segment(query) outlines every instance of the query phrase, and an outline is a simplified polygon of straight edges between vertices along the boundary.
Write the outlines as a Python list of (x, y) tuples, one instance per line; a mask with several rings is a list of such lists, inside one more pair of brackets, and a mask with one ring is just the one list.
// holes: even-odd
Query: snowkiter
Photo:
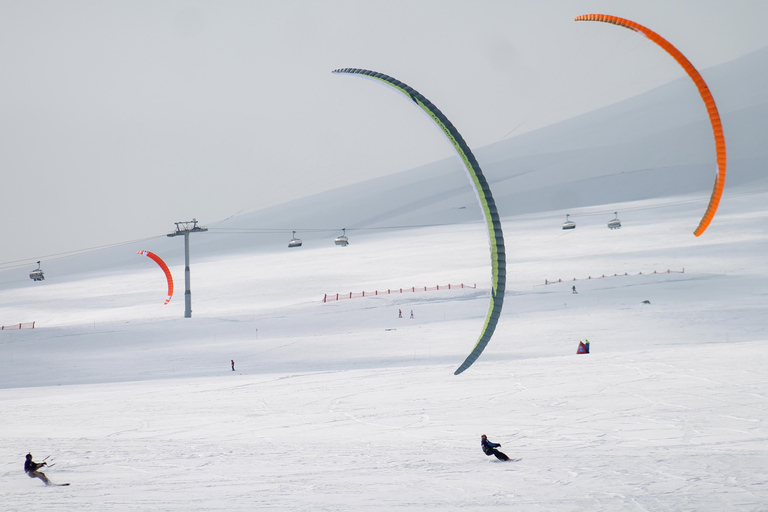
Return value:
[(26, 456), (26, 460), (24, 465), (24, 469), (30, 478), (38, 478), (43, 481), (46, 485), (50, 485), (51, 483), (44, 473), (37, 470), (42, 467), (47, 465), (47, 462), (38, 463), (34, 462), (32, 454), (28, 453)]
[(496, 443), (490, 442), (487, 438), (487, 436), (483, 434), (481, 437), (481, 443), (483, 451), (487, 456), (495, 455), (499, 460), (504, 461), (508, 461), (509, 457), (505, 454), (495, 449), (501, 446), (501, 443)]

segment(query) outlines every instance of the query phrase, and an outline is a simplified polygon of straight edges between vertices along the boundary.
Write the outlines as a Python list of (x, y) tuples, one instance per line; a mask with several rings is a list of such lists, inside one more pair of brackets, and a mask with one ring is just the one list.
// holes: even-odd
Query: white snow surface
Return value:
[[(222, 236), (215, 251), (201, 241), (210, 234), (192, 234), (192, 318), (184, 319), (183, 264), (179, 264), (180, 238), (159, 240), (178, 255), (171, 268), (177, 284), (173, 300), (165, 307), (165, 276), (149, 259), (135, 255), (135, 247), (112, 249), (112, 254), (132, 254), (121, 265), (87, 273), (87, 256), (74, 257), (71, 274), (49, 272), (43, 283), (5, 276), (0, 291), (0, 323), (36, 322), (36, 328), (0, 332), (0, 509), (7, 511), (443, 510), (596, 511), (766, 510), (768, 506), (768, 236), (768, 191), (729, 190), (711, 227), (698, 239), (691, 234), (706, 204), (705, 194), (569, 209), (578, 226), (573, 232), (559, 229), (566, 212), (535, 213), (503, 218), (507, 251), (507, 295), (497, 331), (478, 362), (458, 377), (452, 374), (473, 347), (487, 313), (490, 279), (487, 238), (482, 222), (358, 233), (346, 248), (333, 246), (332, 237), (310, 239), (298, 250), (279, 245), (226, 253)], [(324, 293), (370, 291), (477, 282), (477, 288), (384, 295), (323, 303)], [(72, 482), (70, 487), (46, 487), (22, 472), (23, 455), (31, 451), (38, 461), (50, 455), (47, 474), (54, 482)], [(502, 463), (480, 451), (480, 434), (502, 444), (502, 451), (521, 461)], [(624, 225), (613, 232), (605, 226), (616, 209)], [(578, 341), (590, 339), (591, 354), (576, 355)]]
[[(686, 79), (594, 113), (476, 150), (502, 216), (507, 258), (507, 294), (497, 330), (481, 357), (463, 375), (452, 375), (476, 343), (488, 311), (490, 278), (487, 231), (458, 160), (447, 160), (223, 220), (191, 238), (192, 318), (185, 319), (183, 240), (165, 237), (44, 261), (45, 282), (32, 282), (20, 266), (0, 268), (0, 326), (35, 321), (35, 328), (0, 332), (0, 511), (456, 510), (577, 511), (764, 511), (768, 509), (768, 186), (764, 143), (768, 49), (709, 71), (730, 146), (727, 189), (713, 223), (701, 237), (691, 235), (705, 210), (715, 172), (711, 134), (699, 100)], [(388, 294), (323, 303), (326, 294), (463, 284), (478, 287)], [(26, 452), (52, 465), (45, 473), (70, 487), (46, 487), (21, 471)], [(176, 292), (167, 306), (164, 274), (139, 249), (154, 251), (170, 265)], [(480, 434), (486, 434), (517, 462), (500, 463), (480, 450)], [(292, 229), (302, 230), (303, 248), (286, 248)], [(351, 245), (341, 249), (331, 241), (346, 226)], [(559, 229), (567, 213), (579, 226), (571, 232)], [(591, 341), (590, 355), (576, 355), (579, 340)], [(619, 231), (606, 229), (615, 210), (623, 224)]]

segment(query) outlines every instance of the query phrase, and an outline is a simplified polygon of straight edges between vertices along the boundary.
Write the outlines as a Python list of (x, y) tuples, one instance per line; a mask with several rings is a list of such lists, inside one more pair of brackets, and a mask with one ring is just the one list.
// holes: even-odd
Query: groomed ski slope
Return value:
[[(768, 193), (727, 193), (711, 228), (699, 239), (690, 234), (707, 199), (700, 195), (503, 218), (508, 260), (508, 288), (503, 317), (483, 356), (461, 377), (451, 374), (476, 342), (487, 308), (490, 275), (486, 237), (481, 223), (357, 235), (342, 249), (328, 241), (223, 257), (192, 252), (193, 319), (183, 319), (183, 291), (164, 307), (164, 280), (158, 269), (142, 265), (94, 274), (48, 275), (44, 283), (23, 282), (0, 290), (1, 323), (37, 321), (35, 330), (2, 331), (0, 343), (0, 509), (10, 511), (438, 510), (595, 511), (765, 510), (768, 499), (768, 235)], [(321, 303), (324, 293), (477, 282), (477, 290), (435, 291)], [(55, 482), (72, 482), (72, 487), (47, 488), (22, 473), (22, 462), (28, 450), (39, 460), (49, 454), (56, 465), (45, 472)], [(502, 463), (481, 453), (479, 435), (486, 434), (520, 462)], [(578, 340), (590, 339), (592, 354), (576, 356)], [(618, 209), (623, 228), (612, 232), (605, 225)], [(567, 212), (579, 225), (573, 232), (559, 230)], [(545, 286), (545, 279), (579, 279)], [(183, 267), (170, 268), (181, 283)], [(628, 276), (585, 279), (627, 272)]]

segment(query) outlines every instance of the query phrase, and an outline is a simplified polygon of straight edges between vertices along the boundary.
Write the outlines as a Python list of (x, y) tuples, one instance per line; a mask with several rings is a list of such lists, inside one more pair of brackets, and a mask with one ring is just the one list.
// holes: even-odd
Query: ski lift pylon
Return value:
[(575, 229), (576, 225), (574, 221), (570, 221), (569, 218), (569, 214), (566, 214), (566, 222), (562, 224), (562, 229), (564, 230), (568, 230)]
[(334, 240), (336, 245), (344, 247), (348, 245), (348, 239), (345, 233), (347, 228), (343, 228), (343, 234), (338, 237)]

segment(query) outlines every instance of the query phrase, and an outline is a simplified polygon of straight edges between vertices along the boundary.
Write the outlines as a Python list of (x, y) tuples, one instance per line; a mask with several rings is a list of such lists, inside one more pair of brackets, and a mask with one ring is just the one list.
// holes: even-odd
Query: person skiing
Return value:
[(234, 360), (231, 360), (231, 365), (232, 371), (235, 371), (235, 364)]
[(579, 293), (576, 290), (575, 284), (573, 287), (572, 285), (572, 293), (574, 294)]
[(402, 311), (400, 308), (398, 311), (398, 318), (402, 318)]
[(30, 478), (38, 478), (43, 481), (47, 485), (51, 485), (50, 481), (45, 474), (37, 470), (40, 468), (47, 465), (47, 462), (38, 463), (34, 462), (32, 454), (28, 453), (26, 456), (26, 460), (24, 465), (24, 469)]
[(481, 437), (481, 445), (484, 453), (488, 456), (495, 455), (497, 459), (502, 461), (506, 461), (510, 460), (508, 456), (500, 451), (496, 450), (496, 448), (501, 446), (501, 443), (496, 443), (490, 442), (484, 433)]

